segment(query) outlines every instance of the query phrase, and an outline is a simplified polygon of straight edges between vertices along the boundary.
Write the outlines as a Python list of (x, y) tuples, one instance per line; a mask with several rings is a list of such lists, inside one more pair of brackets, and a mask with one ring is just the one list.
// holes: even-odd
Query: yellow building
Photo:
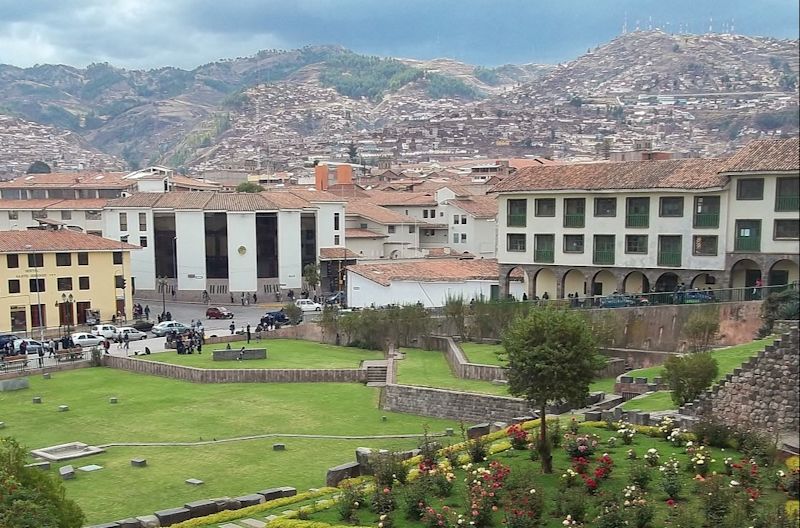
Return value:
[(86, 323), (89, 311), (98, 311), (101, 321), (108, 321), (116, 314), (132, 314), (132, 293), (130, 251), (139, 247), (117, 241), (66, 229), (50, 229), (46, 230), (0, 231), (0, 333), (31, 333), (36, 338), (46, 330), (51, 336), (57, 330), (64, 331)]

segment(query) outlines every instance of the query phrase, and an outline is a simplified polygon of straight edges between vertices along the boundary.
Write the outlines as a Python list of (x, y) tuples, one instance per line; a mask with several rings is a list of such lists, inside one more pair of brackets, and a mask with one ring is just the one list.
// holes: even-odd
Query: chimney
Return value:
[(320, 164), (315, 167), (315, 186), (316, 190), (327, 190), (328, 186), (328, 166)]
[(342, 185), (348, 185), (352, 184), (352, 176), (353, 170), (351, 165), (339, 165), (336, 169), (336, 183)]

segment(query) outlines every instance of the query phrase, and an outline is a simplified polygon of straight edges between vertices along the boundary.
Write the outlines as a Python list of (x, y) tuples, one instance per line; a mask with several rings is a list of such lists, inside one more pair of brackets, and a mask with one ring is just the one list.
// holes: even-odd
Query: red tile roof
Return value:
[(20, 200), (14, 200), (2, 199), (0, 202), (0, 209), (5, 210), (41, 210), (56, 204), (62, 200), (58, 199), (42, 199)]
[(218, 182), (179, 175), (173, 175), (171, 178), (171, 182), (174, 186), (205, 190), (217, 190), (221, 188), (222, 184)]
[(385, 206), (402, 206), (406, 205), (421, 206), (429, 206), (433, 207), (438, 205), (433, 195), (429, 193), (410, 192), (402, 191), (385, 191), (369, 190), (366, 194), (363, 199), (376, 205)]
[(346, 238), (365, 238), (369, 239), (374, 238), (384, 238), (388, 237), (388, 235), (375, 232), (368, 229), (358, 228), (345, 228), (345, 234)]
[(425, 254), (426, 258), (473, 258), (476, 256), (468, 251), (460, 252), (456, 251), (449, 247), (435, 247), (428, 249), (426, 256)]
[(469, 259), (465, 260), (447, 259), (427, 259), (413, 261), (348, 265), (346, 269), (384, 286), (389, 286), (392, 281), (449, 282), (460, 282), (472, 280), (499, 281), (499, 270), (497, 261), (493, 259)]
[(0, 253), (43, 252), (76, 251), (115, 251), (139, 249), (139, 247), (118, 241), (74, 231), (67, 229), (57, 230), (38, 230), (0, 231)]
[(5, 182), (0, 182), (0, 188), (126, 188), (135, 185), (135, 181), (124, 180), (126, 173), (120, 172), (77, 172), (73, 173), (61, 173), (33, 174), (21, 176), (13, 180)]
[(290, 188), (286, 191), (309, 202), (345, 202), (342, 198), (326, 191), (322, 191), (314, 189), (298, 188)]
[(794, 137), (787, 139), (755, 140), (746, 145), (730, 158), (720, 172), (727, 173), (772, 172), (795, 171), (800, 170), (800, 138)]
[(103, 209), (109, 200), (107, 199), (73, 199), (71, 200), (62, 200), (50, 206), (46, 207), (46, 209), (67, 210), (91, 210), (95, 211)]
[(381, 224), (421, 224), (423, 222), (410, 216), (395, 212), (383, 207), (368, 202), (363, 200), (348, 202), (346, 208), (346, 216), (358, 216), (375, 222)]
[(306, 200), (291, 192), (285, 191), (266, 191), (259, 193), (268, 201), (274, 204), (276, 209), (303, 209), (311, 207), (311, 204)]
[(496, 217), (498, 210), (498, 204), (495, 196), (474, 196), (469, 199), (458, 199), (448, 200), (447, 203), (464, 211), (476, 218), (486, 219)]
[(204, 210), (240, 212), (249, 211), (259, 211), (276, 209), (275, 205), (259, 193), (211, 193), (211, 197), (204, 206)]
[(493, 187), (490, 192), (582, 190), (659, 189), (703, 189), (724, 187), (728, 179), (718, 173), (725, 162), (717, 159), (682, 159), (680, 160), (616, 162), (612, 163), (606, 162), (541, 166), (524, 168)]
[(362, 258), (349, 249), (342, 247), (324, 247), (319, 250), (320, 260), (353, 260)]

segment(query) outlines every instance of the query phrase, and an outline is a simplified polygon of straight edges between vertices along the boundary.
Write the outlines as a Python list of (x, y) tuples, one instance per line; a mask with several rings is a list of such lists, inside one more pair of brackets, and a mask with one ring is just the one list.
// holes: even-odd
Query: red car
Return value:
[(235, 315), (224, 307), (211, 307), (206, 310), (206, 317), (209, 319), (232, 319)]

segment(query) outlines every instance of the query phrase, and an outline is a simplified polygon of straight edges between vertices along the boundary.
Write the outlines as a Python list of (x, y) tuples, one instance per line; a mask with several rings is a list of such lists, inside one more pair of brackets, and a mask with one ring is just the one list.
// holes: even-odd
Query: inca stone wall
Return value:
[(477, 422), (505, 421), (510, 422), (513, 417), (533, 415), (532, 411), (525, 401), (514, 398), (412, 386), (389, 384), (382, 389), (382, 408), (386, 410), (449, 419)]
[(773, 433), (796, 431), (800, 428), (800, 353), (798, 349), (798, 328), (796, 326), (743, 365), (699, 398), (681, 408), (679, 413), (703, 419), (711, 418), (735, 427), (747, 427)]

